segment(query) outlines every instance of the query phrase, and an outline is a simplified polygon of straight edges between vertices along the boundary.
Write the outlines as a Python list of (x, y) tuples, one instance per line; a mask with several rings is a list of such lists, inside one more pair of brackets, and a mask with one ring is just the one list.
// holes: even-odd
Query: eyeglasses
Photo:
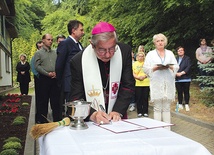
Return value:
[(97, 50), (97, 54), (98, 53), (101, 55), (105, 55), (107, 52), (111, 53), (111, 54), (116, 52), (118, 48), (118, 47), (116, 44), (115, 46), (107, 49), (102, 48), (98, 48)]
[(183, 52), (185, 50), (182, 49), (180, 49), (176, 52)]

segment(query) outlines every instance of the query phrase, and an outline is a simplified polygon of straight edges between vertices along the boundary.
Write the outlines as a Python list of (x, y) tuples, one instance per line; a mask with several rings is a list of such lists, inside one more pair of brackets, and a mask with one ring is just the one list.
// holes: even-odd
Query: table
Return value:
[(114, 133), (110, 131), (95, 125), (91, 122), (86, 122), (89, 128), (85, 130), (73, 130), (68, 127), (59, 127), (54, 130), (48, 134), (39, 138), (40, 151), (40, 155), (104, 155), (187, 155), (212, 155), (204, 146), (199, 143), (185, 137), (163, 128), (159, 128), (147, 129), (129, 132), (119, 133)]

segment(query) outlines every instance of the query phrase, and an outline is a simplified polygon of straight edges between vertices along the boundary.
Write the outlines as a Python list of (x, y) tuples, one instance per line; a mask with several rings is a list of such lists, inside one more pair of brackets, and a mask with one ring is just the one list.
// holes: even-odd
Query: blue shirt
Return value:
[(33, 56), (30, 62), (31, 66), (30, 64), (31, 68), (31, 70), (35, 76), (37, 76), (39, 79), (39, 74), (35, 68), (34, 63), (35, 59), (34, 56)]

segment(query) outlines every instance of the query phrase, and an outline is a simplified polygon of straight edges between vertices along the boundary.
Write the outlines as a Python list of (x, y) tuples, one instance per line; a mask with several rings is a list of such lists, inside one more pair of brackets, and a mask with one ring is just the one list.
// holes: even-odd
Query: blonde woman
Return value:
[(135, 100), (137, 107), (137, 108), (138, 117), (145, 116), (143, 117), (148, 117), (148, 107), (149, 89), (149, 80), (143, 70), (143, 66), (145, 58), (145, 56), (144, 52), (138, 52), (136, 58), (137, 62), (136, 60), (133, 64), (133, 75), (135, 79)]
[(139, 45), (138, 49), (138, 53), (141, 52), (143, 52), (145, 55), (145, 50), (144, 45)]
[[(153, 42), (155, 46), (155, 49), (149, 52), (146, 56), (144, 65), (144, 69), (145, 73), (149, 76), (150, 80), (150, 94), (151, 100), (154, 104), (154, 119), (165, 122), (170, 123), (171, 121), (170, 109), (170, 105), (175, 99), (175, 76), (179, 68), (179, 66), (172, 51), (165, 49), (165, 47), (167, 44), (167, 40), (166, 36), (160, 33), (153, 36)], [(170, 130), (170, 127), (167, 128)]]
[(30, 66), (28, 62), (27, 63), (27, 58), (25, 54), (22, 54), (19, 56), (20, 62), (19, 61), (16, 67), (17, 75), (17, 82), (19, 82), (20, 86), (20, 91), (22, 95), (28, 95), (29, 87), (29, 82), (31, 81), (30, 78), (30, 74), (29, 69), (30, 71)]

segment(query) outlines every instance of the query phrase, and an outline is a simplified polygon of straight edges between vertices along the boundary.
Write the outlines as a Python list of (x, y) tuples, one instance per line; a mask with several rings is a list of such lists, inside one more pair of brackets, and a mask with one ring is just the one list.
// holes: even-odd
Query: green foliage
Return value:
[(1, 152), (0, 151), (0, 155), (19, 155), (17, 151), (14, 149), (8, 149), (4, 150)]
[(7, 138), (5, 141), (4, 139), (4, 143), (11, 142), (21, 142), (21, 140), (17, 137), (11, 137)]
[(34, 0), (17, 0), (15, 1), (16, 17), (16, 21), (15, 19), (16, 26), (19, 31), (18, 32), (19, 36), (20, 36), (28, 40), (29, 38), (30, 40), (30, 34), (35, 33), (33, 32), (37, 30), (41, 31), (41, 25), (40, 21), (42, 20), (45, 15), (45, 13), (41, 6), (40, 1), (39, 3)]
[[(200, 91), (200, 93), (192, 91), (191, 93), (194, 95), (192, 96), (196, 98), (199, 99), (199, 101), (208, 107), (214, 107), (214, 98), (213, 94), (214, 92), (214, 88), (212, 87), (205, 87), (204, 89)], [(193, 82), (197, 81), (197, 79), (193, 81)], [(199, 82), (196, 83), (199, 84)]]
[(33, 32), (33, 24), (31, 19), (30, 16), (33, 13), (29, 10), (28, 9), (32, 3), (31, 2), (30, 0), (17, 0), (15, 1), (16, 17), (16, 21), (15, 19), (17, 29), (19, 30), (19, 35), (22, 34), (22, 37), (27, 38), (29, 38), (28, 34), (32, 32)]
[[(139, 45), (144, 44), (146, 52), (154, 49), (152, 38), (154, 34), (161, 33), (165, 34), (168, 39), (168, 44), (166, 48), (173, 51), (176, 47), (181, 46), (185, 47), (185, 52), (191, 59), (195, 68), (196, 68), (196, 64), (195, 51), (198, 46), (198, 40), (201, 38), (206, 38), (208, 42), (214, 38), (214, 28), (213, 24), (214, 18), (214, 13), (213, 8), (214, 4), (214, 0), (133, 0), (77, 0), (73, 1), (67, 0), (62, 0), (61, 3), (54, 4), (52, 0), (15, 0), (16, 14), (16, 24), (19, 31), (19, 38), (13, 40), (13, 66), (15, 66), (19, 60), (18, 57), (20, 53), (26, 53), (28, 56), (28, 62), (36, 50), (35, 43), (39, 40), (41, 40), (41, 36), (46, 33), (51, 33), (55, 39), (58, 34), (68, 35), (67, 28), (67, 24), (69, 20), (76, 19), (84, 23), (85, 36), (80, 40), (85, 48), (89, 44), (89, 40), (93, 26), (100, 21), (106, 21), (111, 23), (115, 26), (119, 37), (119, 41), (131, 45), (135, 53)], [(213, 66), (207, 67), (207, 65), (205, 70), (210, 71)], [(55, 40), (54, 41), (53, 48), (57, 47)], [(16, 73), (14, 67), (13, 68), (14, 73)], [(195, 78), (195, 72), (193, 72), (194, 76)]]
[(30, 40), (27, 42), (29, 44), (28, 48), (29, 47), (28, 49), (29, 53), (28, 61), (29, 63), (32, 57), (35, 53), (37, 51), (36, 44), (37, 41), (41, 40), (41, 36), (39, 31), (35, 31), (35, 32), (31, 34)]
[[(214, 27), (212, 25), (212, 21), (214, 21), (214, 14), (211, 7), (214, 3), (212, 0), (183, 0), (185, 1), (177, 0), (149, 0), (151, 1), (143, 0), (137, 0), (133, 1), (129, 0), (76, 0), (77, 1), (64, 0), (56, 5), (53, 4), (51, 0), (38, 2), (33, 0), (33, 5), (26, 0), (26, 4), (21, 7), (25, 10), (24, 6), (29, 7), (29, 10), (33, 13), (29, 13), (28, 16), (32, 18), (29, 23), (32, 23), (39, 19), (41, 22), (42, 29), (37, 26), (33, 26), (38, 30), (42, 30), (42, 34), (51, 33), (55, 37), (59, 34), (67, 34), (67, 24), (70, 19), (80, 19), (85, 25), (84, 27), (86, 34), (83, 40), (85, 46), (88, 45), (88, 38), (90, 35), (91, 29), (98, 21), (107, 21), (112, 23), (117, 29), (121, 41), (129, 44), (133, 47), (137, 47), (141, 44), (146, 45), (147, 52), (153, 48), (153, 44), (151, 41), (152, 36), (157, 33), (164, 33), (169, 39), (168, 49), (174, 49), (176, 45), (184, 44), (188, 44), (190, 39), (198, 41), (200, 37), (205, 36), (208, 38), (213, 38)], [(53, 47), (57, 47), (55, 43)]]
[(22, 147), (21, 143), (19, 142), (14, 142), (10, 141), (10, 142), (5, 143), (2, 148), (5, 150), (6, 149), (21, 149)]
[(29, 9), (32, 13), (30, 15), (34, 28), (40, 32), (41, 34), (42, 28), (41, 20), (45, 17), (46, 13), (42, 8), (43, 8), (43, 3), (40, 2), (42, 1), (39, 1), (40, 3), (37, 2), (37, 0), (31, 0), (33, 4), (34, 5), (31, 5)]
[(16, 72), (15, 69), (16, 65), (19, 61), (19, 56), (21, 53), (25, 53), (28, 57), (28, 63), (29, 61), (36, 50), (35, 43), (39, 40), (41, 40), (41, 34), (42, 28), (41, 21), (44, 17), (46, 14), (42, 7), (44, 3), (41, 3), (44, 1), (28, 0), (16, 0), (15, 3), (16, 15), (15, 22), (16, 28), (17, 26), (19, 38), (17, 38), (12, 41), (13, 61), (13, 71), (14, 75), (12, 76), (16, 76)]
[[(214, 95), (213, 97), (214, 91), (214, 76), (213, 75), (209, 76), (197, 76), (197, 78), (193, 80), (198, 82), (199, 82), (199, 83), (204, 85), (204, 87), (201, 93), (202, 95), (202, 101), (205, 105), (209, 107), (213, 107), (214, 105)], [(213, 67), (209, 69), (205, 69), (208, 71), (214, 73), (214, 67)], [(212, 66), (213, 66), (213, 63), (212, 63), (210, 64), (209, 65)], [(208, 65), (207, 63), (205, 66), (209, 66)], [(205, 65), (201, 65), (202, 68), (202, 66), (205, 67), (203, 66)]]
[[(15, 89), (8, 91), (12, 94), (20, 94), (20, 90), (17, 86)], [(30, 87), (29, 90), (29, 95), (32, 94), (34, 94), (34, 88)]]
[[(188, 44), (190, 39), (198, 41), (201, 36), (207, 36), (207, 38), (212, 38), (214, 29), (211, 21), (214, 21), (214, 18), (212, 9), (213, 1), (209, 0), (208, 1), (202, 0), (192, 1), (194, 0), (166, 0), (162, 1), (152, 0), (149, 1), (145, 0), (137, 0), (133, 1), (127, 0), (99, 0), (101, 1), (93, 0), (79, 0), (73, 1), (65, 0), (60, 3), (55, 5), (49, 0), (47, 1), (43, 1), (39, 3), (34, 1), (35, 7), (30, 5), (30, 11), (35, 12), (36, 8), (42, 4), (44, 9), (39, 11), (44, 11), (47, 13), (40, 15), (39, 13), (35, 14), (40, 16), (35, 17), (31, 15), (33, 19), (37, 18), (41, 19), (42, 30), (42, 34), (51, 33), (55, 37), (59, 34), (67, 35), (67, 24), (69, 20), (76, 19), (80, 20), (84, 23), (85, 35), (82, 41), (84, 46), (88, 46), (88, 40), (92, 27), (101, 20), (111, 22), (117, 29), (120, 41), (130, 44), (132, 47), (137, 48), (140, 44), (144, 44), (147, 51), (153, 49), (152, 36), (158, 33), (164, 33), (169, 39), (168, 49), (174, 49), (179, 45)], [(56, 42), (52, 47), (56, 48)]]
[(25, 124), (26, 118), (22, 116), (18, 116), (13, 120), (12, 125), (18, 125)]
[(89, 11), (88, 2), (88, 0), (78, 0), (77, 3), (76, 7), (77, 5), (76, 9), (78, 13), (78, 14), (82, 15), (86, 15)]

